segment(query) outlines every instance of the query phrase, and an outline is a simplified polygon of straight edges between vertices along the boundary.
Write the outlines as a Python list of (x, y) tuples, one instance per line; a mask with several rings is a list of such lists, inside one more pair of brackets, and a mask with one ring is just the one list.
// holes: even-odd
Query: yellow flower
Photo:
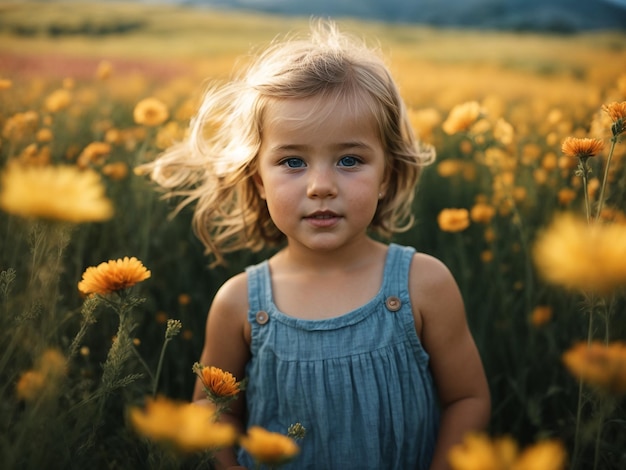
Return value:
[(483, 203), (477, 203), (471, 208), (470, 213), (470, 217), (473, 222), (482, 223), (489, 223), (495, 214), (495, 209), (493, 206)]
[(0, 79), (0, 90), (3, 90), (10, 89), (12, 86), (13, 85), (11, 80), (9, 79)]
[(607, 345), (599, 342), (593, 342), (589, 344), (582, 342), (575, 345), (563, 354), (562, 359), (568, 370), (577, 378), (608, 392), (615, 394), (626, 394), (626, 344), (621, 342), (615, 342)]
[(437, 218), (439, 227), (442, 231), (451, 232), (457, 232), (465, 230), (470, 225), (469, 213), (467, 209), (458, 209), (452, 208), (450, 209), (445, 209), (440, 212)]
[(443, 131), (450, 135), (467, 130), (482, 116), (483, 112), (479, 103), (475, 101), (471, 101), (455, 106), (450, 112), (447, 118), (442, 125)]
[(111, 201), (105, 197), (105, 189), (100, 177), (95, 171), (89, 170), (81, 171), (77, 167), (61, 165), (57, 166), (33, 167), (10, 163), (0, 177), (1, 188), (0, 197), (0, 207), (7, 212), (26, 217), (39, 217), (67, 221), (76, 223), (107, 220), (113, 216), (113, 207)]
[(253, 426), (247, 430), (247, 435), (240, 437), (240, 444), (252, 457), (257, 462), (261, 464), (273, 465), (285, 463), (296, 456), (300, 450), (296, 442), (291, 438), (279, 433), (270, 432), (258, 426)]
[(626, 285), (626, 225), (618, 223), (601, 223), (589, 224), (581, 218), (568, 214), (562, 214), (555, 218), (549, 227), (540, 232), (533, 248), (533, 258), (539, 273), (546, 281), (571, 289), (606, 294)]
[(135, 106), (133, 115), (135, 123), (150, 126), (157, 126), (164, 123), (169, 118), (169, 112), (167, 107), (162, 101), (152, 97), (142, 100)]
[(95, 267), (88, 267), (82, 276), (82, 280), (78, 283), (78, 289), (85, 294), (96, 294), (105, 295), (117, 291), (129, 288), (142, 281), (150, 278), (151, 273), (136, 257), (124, 257), (123, 259), (111, 260), (102, 263)]
[(604, 143), (602, 140), (594, 138), (583, 138), (567, 137), (562, 144), (562, 152), (567, 156), (577, 158), (587, 158), (595, 156), (604, 148)]
[(210, 396), (212, 398), (232, 397), (238, 394), (241, 389), (241, 385), (232, 374), (217, 367), (211, 366), (203, 366), (199, 364), (194, 364), (194, 371), (200, 378), (204, 386), (206, 391)]
[(504, 145), (509, 145), (513, 142), (514, 136), (514, 130), (512, 125), (503, 119), (499, 118), (496, 123), (493, 132), (494, 138), (498, 141)]
[(489, 437), (481, 433), (469, 433), (464, 438), (461, 444), (452, 447), (448, 454), (448, 460), (453, 470), (505, 470), (514, 459), (517, 453), (517, 445), (510, 437), (503, 437), (492, 441)]
[(542, 441), (528, 447), (519, 453), (517, 443), (508, 436), (492, 439), (482, 433), (469, 433), (463, 439), (462, 443), (452, 447), (448, 455), (448, 460), (453, 470), (561, 470), (565, 468), (566, 455), (563, 444), (558, 441), (554, 440)]
[(566, 452), (562, 442), (555, 440), (547, 440), (537, 443), (525, 449), (511, 468), (513, 470), (559, 470), (564, 469), (567, 458)]
[(61, 88), (51, 93), (46, 99), (44, 105), (45, 108), (48, 112), (55, 113), (64, 109), (68, 107), (71, 102), (71, 93), (66, 89)]
[(238, 436), (235, 428), (228, 424), (215, 422), (214, 410), (210, 407), (184, 402), (176, 402), (163, 397), (158, 397), (154, 399), (148, 399), (144, 410), (136, 407), (129, 408), (129, 421), (137, 433), (152, 440), (172, 446), (182, 452), (193, 452), (207, 450), (214, 450), (234, 445)]

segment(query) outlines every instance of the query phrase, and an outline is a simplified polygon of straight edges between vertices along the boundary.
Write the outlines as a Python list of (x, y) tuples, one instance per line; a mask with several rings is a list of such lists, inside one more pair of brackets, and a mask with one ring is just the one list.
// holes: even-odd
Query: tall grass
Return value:
[[(29, 3), (2, 6), (0, 57), (28, 56), (42, 50), (64, 61), (64, 68), (33, 69), (41, 60), (9, 62), (0, 71), (0, 169), (15, 159), (32, 166), (69, 164), (92, 168), (100, 174), (116, 210), (112, 220), (79, 224), (21, 217), (0, 210), (0, 339), (1, 413), (0, 460), (9, 468), (40, 468), (55, 460), (61, 468), (164, 468), (199, 464), (203, 455), (178, 459), (136, 436), (125, 422), (125, 409), (155, 392), (174, 398), (189, 399), (195, 377), (191, 369), (201, 352), (206, 314), (213, 295), (224, 280), (262, 256), (248, 253), (228, 257), (229, 266), (211, 269), (190, 229), (188, 210), (169, 220), (171, 208), (143, 177), (134, 175), (131, 168), (152, 158), (174, 138), (181, 137), (206, 78), (227, 76), (239, 54), (307, 21), (237, 15), (154, 6), (103, 5), (97, 34), (83, 28), (91, 10), (79, 3), (70, 18), (53, 4), (39, 3), (37, 16)], [(414, 113), (416, 131), (438, 149), (438, 162), (424, 172), (415, 206), (418, 225), (395, 239), (437, 256), (450, 266), (462, 289), (471, 325), (487, 371), (494, 405), (490, 434), (510, 435), (523, 445), (551, 436), (562, 440), (579, 468), (588, 468), (599, 458), (599, 468), (622, 468), (626, 460), (626, 412), (619, 396), (598, 431), (598, 409), (591, 389), (577, 381), (564, 367), (560, 357), (573, 343), (591, 337), (626, 341), (624, 291), (593, 310), (606, 312), (591, 323), (585, 296), (545, 283), (535, 270), (531, 250), (538, 235), (558, 211), (585, 213), (585, 191), (575, 163), (563, 158), (560, 145), (567, 136), (593, 136), (610, 141), (611, 128), (600, 108), (606, 102), (626, 100), (626, 51), (623, 34), (611, 33), (566, 37), (447, 31), (344, 21), (351, 30), (378, 37)], [(82, 297), (76, 287), (86, 267), (126, 256), (137, 256), (153, 275), (133, 288), (128, 313), (126, 352), (111, 371), (109, 357), (121, 320), (108, 302)], [(624, 143), (616, 141), (605, 197), (612, 218), (626, 219), (626, 175)], [(471, 209), (479, 202), (494, 208), (493, 218), (472, 220), (466, 230), (451, 232), (439, 228), (436, 216), (449, 207)], [(49, 376), (35, 397), (25, 397), (17, 388), (25, 373), (50, 366), (49, 350), (58, 352), (68, 366), (60, 379)], [(485, 115), (470, 128), (451, 135), (441, 125), (455, 105), (478, 100)], [(171, 117), (159, 126), (139, 125), (132, 119), (136, 103), (151, 95), (166, 104)], [(596, 183), (603, 180), (607, 151), (591, 160), (590, 193), (597, 202)], [(168, 318), (182, 321), (182, 332), (163, 347)], [(496, 135), (499, 118), (515, 130), (508, 141)], [(54, 107), (50, 98), (56, 90), (66, 90), (70, 100)], [(86, 151), (93, 142), (107, 143), (110, 149), (100, 155)], [(138, 25), (123, 31), (114, 30), (118, 24)], [(549, 315), (537, 317), (538, 307)]]

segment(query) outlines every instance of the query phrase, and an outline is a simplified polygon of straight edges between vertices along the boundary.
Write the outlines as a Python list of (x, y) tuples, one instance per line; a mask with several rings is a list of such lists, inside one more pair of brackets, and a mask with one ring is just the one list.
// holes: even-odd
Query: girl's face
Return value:
[[(255, 181), (260, 194), (266, 201), (271, 218), (280, 231), (286, 235), (290, 245), (298, 244), (310, 249), (328, 251), (341, 248), (361, 237), (366, 237), (366, 231), (374, 216), (378, 203), (385, 193), (385, 153), (374, 118), (366, 111), (349, 111), (341, 104), (313, 96), (314, 98), (281, 100), (272, 103), (265, 111), (261, 145), (258, 157), (258, 172)], [(310, 109), (318, 109), (319, 113), (312, 113)]]

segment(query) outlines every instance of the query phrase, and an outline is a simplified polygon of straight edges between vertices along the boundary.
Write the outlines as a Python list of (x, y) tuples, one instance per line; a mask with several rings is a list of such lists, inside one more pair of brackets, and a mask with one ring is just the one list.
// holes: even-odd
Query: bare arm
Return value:
[[(225, 283), (216, 294), (213, 301), (207, 318), (204, 347), (200, 359), (201, 365), (218, 367), (233, 374), (239, 382), (245, 376), (245, 367), (250, 357), (249, 346), (249, 327), (246, 315), (248, 311), (246, 274), (239, 274)], [(245, 404), (245, 397), (241, 393), (239, 398), (231, 404), (230, 411), (222, 415), (220, 420), (234, 425), (242, 433), (244, 429), (243, 419)], [(233, 449), (225, 449), (216, 454), (216, 468), (219, 470), (238, 466)], [(208, 403), (201, 381), (197, 378), (193, 395), (193, 402)]]
[(430, 364), (442, 409), (440, 428), (432, 464), (430, 470), (440, 470), (449, 469), (447, 455), (452, 446), (459, 443), (467, 432), (482, 430), (486, 427), (490, 418), (490, 394), (485, 374), (479, 354), (467, 323), (464, 304), (455, 280), (443, 263), (427, 255), (416, 254), (411, 269), (411, 294), (416, 322), (424, 347), (430, 356)]

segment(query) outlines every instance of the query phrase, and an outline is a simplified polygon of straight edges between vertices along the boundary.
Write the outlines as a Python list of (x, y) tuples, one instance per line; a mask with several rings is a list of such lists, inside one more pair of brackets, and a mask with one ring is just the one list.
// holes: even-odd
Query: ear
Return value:
[(252, 176), (252, 178), (259, 195), (262, 199), (266, 199), (266, 196), (263, 182), (258, 172)]

